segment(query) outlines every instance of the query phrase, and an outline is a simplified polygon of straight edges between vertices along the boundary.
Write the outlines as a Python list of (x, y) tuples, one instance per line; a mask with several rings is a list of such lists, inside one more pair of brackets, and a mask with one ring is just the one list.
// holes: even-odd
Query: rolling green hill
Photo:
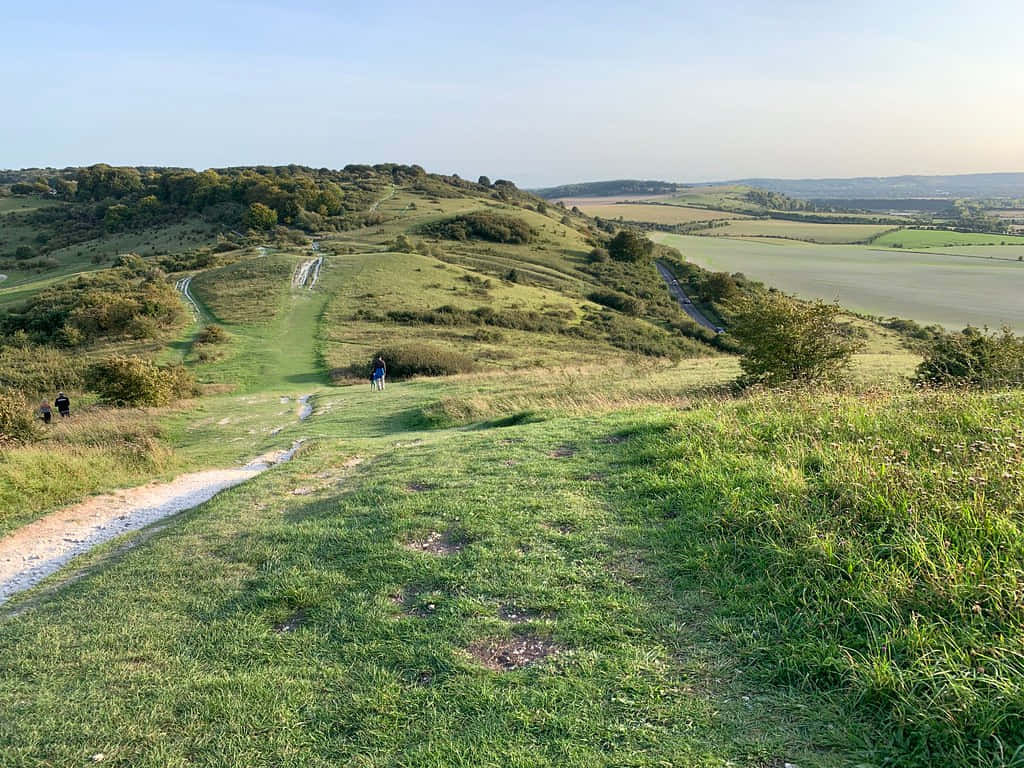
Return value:
[[(10, 252), (11, 278), (0, 284), (0, 398), (15, 389), (37, 402), (58, 382), (72, 394), (73, 414), (20, 443), (0, 443), (0, 536), (91, 495), (168, 479), (192, 470), (233, 467), (302, 440), (293, 459), (192, 509), (104, 543), (0, 608), (0, 765), (168, 765), (875, 766), (1018, 766), (1024, 696), (1018, 575), (1022, 556), (1019, 392), (922, 393), (905, 380), (919, 358), (895, 331), (849, 316), (844, 331), (866, 341), (847, 389), (736, 393), (739, 365), (727, 338), (696, 326), (668, 291), (654, 257), (716, 323), (730, 316), (717, 290), (764, 296), (766, 286), (687, 263), (694, 242), (731, 248), (860, 248), (693, 237), (634, 262), (610, 259), (607, 225), (502, 183), (480, 184), (383, 164), (325, 171), (295, 167), (222, 169), (212, 174), (160, 168), (46, 171), (42, 196), (10, 199), (0, 215), (34, 254)], [(182, 364), (200, 393), (167, 405), (119, 409), (100, 403), (83, 370), (115, 352)], [(383, 392), (368, 387), (369, 361), (383, 349), (393, 374)]]

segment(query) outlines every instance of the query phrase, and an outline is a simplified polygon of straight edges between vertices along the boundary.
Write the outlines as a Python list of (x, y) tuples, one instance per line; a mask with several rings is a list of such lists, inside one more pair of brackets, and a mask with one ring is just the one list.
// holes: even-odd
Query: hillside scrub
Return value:
[(930, 345), (924, 359), (917, 368), (916, 379), (922, 383), (932, 385), (982, 388), (1017, 387), (1024, 385), (1024, 337), (1016, 337), (1010, 329), (1003, 329), (999, 334), (991, 334), (969, 328), (958, 334), (942, 334)]
[(1019, 394), (907, 394), (880, 400), (798, 394), (757, 396), (734, 403), (713, 403), (667, 420), (636, 448), (637, 466), (626, 483), (636, 482), (652, 503), (660, 540), (675, 551), (678, 573), (698, 578), (723, 605), (722, 636), (742, 642), (760, 679), (808, 688), (849, 692), (858, 712), (876, 725), (874, 735), (865, 739), (881, 750), (877, 764), (921, 767), (939, 765), (1010, 766), (1024, 735), (1024, 603), (1021, 599), (1021, 565), (1024, 560), (1024, 473), (1022, 469), (1024, 398)]
[(464, 241), (471, 240), (483, 240), (500, 243), (515, 244), (526, 244), (532, 241), (535, 233), (526, 221), (518, 217), (488, 212), (471, 212), (421, 226), (420, 231), (425, 234), (452, 240)]
[(66, 352), (50, 346), (38, 346), (25, 341), (25, 344), (0, 346), (0, 391), (11, 390), (20, 392), (29, 397), (48, 396), (59, 390), (75, 390), (81, 383), (81, 364), (77, 359)]
[(628, 262), (641, 262), (649, 259), (654, 249), (654, 244), (643, 233), (625, 229), (620, 231), (607, 242), (607, 251), (612, 260)]
[(645, 307), (644, 302), (640, 300), (615, 291), (599, 290), (587, 294), (588, 299), (602, 305), (619, 311), (632, 316), (637, 316), (643, 313)]
[(7, 335), (23, 331), (34, 341), (76, 347), (103, 339), (151, 339), (182, 325), (186, 316), (179, 297), (160, 271), (139, 260), (128, 265), (80, 275), (75, 278), (46, 287), (26, 302), (24, 306), (0, 316), (0, 324)]
[(862, 345), (861, 341), (848, 335), (835, 319), (841, 310), (838, 305), (821, 302), (803, 302), (777, 292), (767, 292), (763, 294), (742, 296), (734, 302), (729, 334), (739, 342), (742, 353), (740, 364), (745, 375), (740, 383), (774, 386), (791, 382), (824, 382), (836, 380), (848, 372), (854, 354)]
[(165, 405), (177, 399), (194, 396), (198, 393), (193, 377), (182, 365), (161, 366), (140, 357), (115, 355), (94, 363), (87, 368), (85, 378), (88, 388), (99, 394), (102, 402), (118, 406), (156, 406)]
[(39, 427), (36, 421), (34, 411), (24, 396), (16, 392), (6, 392), (0, 391), (0, 448), (7, 446), (31, 442), (38, 437)]
[[(381, 350), (379, 354), (386, 361), (388, 378), (400, 380), (420, 376), (444, 376), (470, 372), (475, 368), (473, 358), (457, 351), (428, 345), (419, 345), (414, 347), (410, 346), (389, 347)], [(370, 361), (366, 361), (361, 367), (369, 374), (371, 366)]]

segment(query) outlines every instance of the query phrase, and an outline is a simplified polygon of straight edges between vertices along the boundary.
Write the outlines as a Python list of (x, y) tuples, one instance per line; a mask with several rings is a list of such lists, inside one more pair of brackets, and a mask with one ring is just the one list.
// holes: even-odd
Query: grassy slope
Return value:
[[(506, 334), (504, 362), (556, 357), (558, 366), (395, 385), (376, 395), (363, 386), (323, 389), (324, 358), (341, 360), (377, 332), (416, 342), (466, 344), (459, 330), (363, 327), (348, 320), (354, 308), (490, 304), (540, 309), (584, 305), (545, 286), (585, 289), (582, 238), (554, 219), (526, 213), (542, 236), (536, 247), (431, 245), (432, 256), (387, 253), (385, 244), (430, 217), (493, 203), (462, 200), (429, 201), (398, 191), (380, 204), (384, 225), (325, 238), (326, 266), (318, 290), (291, 289), (290, 272), (309, 250), (291, 247), (199, 276), (194, 291), (233, 336), (215, 362), (185, 356), (205, 382), (240, 381), (242, 392), (206, 397), (159, 419), (165, 440), (177, 447), (165, 467), (225, 465), (301, 436), (311, 440), (297, 460), (188, 514), (135, 549), (113, 544), (85, 558), (85, 576), (48, 595), (46, 586), (14, 602), (15, 618), (0, 618), (0, 711), (0, 765), (76, 765), (100, 752), (114, 765), (659, 765), (1012, 765), (995, 740), (1011, 745), (1023, 711), (1018, 657), (1024, 622), (1015, 599), (1014, 564), (1021, 559), (1020, 397), (786, 397), (720, 401), (705, 394), (737, 373), (731, 357), (639, 364), (593, 343), (565, 350), (536, 334)], [(553, 642), (559, 653), (533, 667), (504, 673), (484, 669), (466, 650), (526, 635)], [(403, 547), (436, 531), (465, 546), (446, 558)], [(525, 286), (495, 279), (522, 257), (549, 283)], [(861, 371), (900, 357), (889, 339), (877, 337)], [(291, 395), (314, 392), (315, 417), (298, 424)], [(487, 290), (463, 278), (472, 259), (492, 278)], [(138, 413), (140, 431), (157, 419)]]
[[(1024, 709), (1017, 659), (1022, 617), (1013, 601), (1013, 565), (1023, 554), (1013, 512), (1024, 499), (1015, 450), (1024, 402), (1018, 397), (846, 399), (714, 401), (692, 410), (591, 411), (503, 429), (420, 431), (414, 414), (452, 386), (442, 381), (393, 386), (377, 396), (358, 386), (320, 396), (314, 420), (298, 429), (316, 438), (296, 462), (216, 499), (133, 552), (96, 552), (84, 578), (0, 628), (0, 700), (20, 702), (0, 728), (11, 766), (39, 760), (66, 766), (98, 752), (123, 765), (272, 764), (545, 765), (767, 764), (784, 758), (799, 765), (1002, 765), (990, 736), (1012, 737)], [(527, 635), (551, 640), (561, 652), (534, 667), (508, 673), (485, 670), (466, 652), (476, 644)], [(403, 548), (437, 530), (464, 544), (462, 552), (445, 558)], [(32, 683), (45, 659), (47, 686)]]
[(958, 258), (952, 255), (908, 253), (865, 246), (812, 244), (782, 241), (723, 239), (654, 233), (651, 238), (678, 248), (689, 261), (709, 269), (743, 273), (768, 284), (810, 298), (837, 299), (842, 305), (858, 311), (885, 316), (909, 317), (922, 323), (939, 323), (956, 330), (968, 324), (996, 327), (1007, 324), (1019, 331), (1024, 330), (1024, 305), (1018, 300), (1024, 287), (1024, 265), (1015, 261)]

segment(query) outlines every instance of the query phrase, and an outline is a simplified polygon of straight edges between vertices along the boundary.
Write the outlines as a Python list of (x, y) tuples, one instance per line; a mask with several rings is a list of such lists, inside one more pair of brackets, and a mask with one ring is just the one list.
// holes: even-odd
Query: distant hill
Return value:
[(912, 198), (965, 198), (1024, 197), (1024, 173), (988, 173), (955, 175), (871, 177), (790, 180), (766, 178), (755, 178), (740, 180), (731, 183), (752, 186), (804, 199), (852, 198), (878, 199), (883, 198), (901, 199)]
[(681, 185), (669, 182), (650, 180), (634, 180), (627, 179), (607, 181), (588, 182), (569, 184), (546, 188), (530, 190), (533, 194), (546, 199), (553, 199), (579, 197), (597, 197), (627, 195), (651, 195), (670, 194), (676, 192)]
[(888, 199), (933, 198), (944, 199), (967, 198), (1024, 198), (1024, 172), (951, 175), (905, 175), (901, 176), (810, 179), (751, 178), (728, 181), (688, 184), (648, 180), (623, 180), (579, 183), (534, 190), (534, 194), (549, 199), (568, 197), (595, 197), (625, 195), (671, 194), (682, 188), (695, 188), (726, 185), (754, 187), (802, 199), (824, 200), (835, 199)]

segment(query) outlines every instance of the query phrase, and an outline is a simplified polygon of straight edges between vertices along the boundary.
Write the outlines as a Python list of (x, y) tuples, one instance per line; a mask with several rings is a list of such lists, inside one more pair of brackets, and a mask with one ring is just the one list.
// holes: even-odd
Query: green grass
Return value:
[(904, 229), (887, 233), (875, 240), (873, 244), (878, 246), (910, 249), (927, 248), (946, 248), (958, 246), (983, 245), (997, 246), (1002, 245), (1024, 245), (1024, 236), (1005, 235), (1001, 234), (967, 233), (937, 230)]
[[(246, 764), (259, 759), (309, 765), (660, 765), (770, 765), (783, 759), (801, 766), (1012, 766), (1012, 738), (1020, 722), (1022, 616), (1012, 586), (1024, 539), (1014, 512), (1023, 500), (1016, 446), (1024, 401), (1020, 396), (773, 397), (704, 401), (689, 410), (624, 410), (608, 393), (573, 418), (548, 404), (527, 424), (473, 430), (423, 430), (411, 413), (451, 391), (498, 397), (505, 382), (470, 377), (399, 385), (375, 394), (360, 386), (319, 395), (315, 419), (292, 429), (314, 439), (295, 462), (217, 498), (128, 552), (110, 546), (89, 556), (82, 577), (39, 604), (21, 598), (28, 610), (0, 625), (0, 702), (18, 702), (0, 727), (9, 764), (74, 765), (98, 752), (122, 765)], [(490, 671), (473, 659), (470, 648), (527, 636), (551, 642), (558, 653), (522, 670)], [(405, 549), (436, 531), (464, 547), (448, 557)], [(603, 380), (580, 373), (561, 382), (579, 396), (604, 392)], [(533, 391), (526, 380), (510, 408), (526, 406)], [(649, 372), (664, 387), (685, 369)], [(995, 735), (1010, 747), (1000, 759)], [(34, 683), (45, 667), (47, 686)]]
[(708, 269), (742, 273), (771, 285), (807, 298), (837, 299), (846, 308), (875, 315), (905, 317), (925, 324), (938, 323), (957, 330), (969, 325), (997, 327), (1006, 324), (1020, 332), (1024, 330), (1024, 304), (1019, 299), (1024, 286), (1024, 265), (1015, 261), (989, 260), (942, 254), (907, 253), (868, 246), (811, 244), (781, 241), (699, 237), (654, 233), (651, 238), (679, 249), (687, 260)]
[[(807, 766), (850, 763), (834, 744), (849, 726), (831, 702), (822, 699), (813, 710), (787, 690), (751, 689), (729, 648), (692, 621), (707, 610), (702, 593), (672, 579), (668, 555), (649, 535), (650, 523), (639, 502), (602, 478), (635, 461), (628, 448), (603, 442), (637, 426), (635, 418), (555, 420), (493, 432), (408, 433), (399, 448), (393, 426), (384, 442), (321, 439), (290, 466), (223, 495), (131, 553), (99, 552), (90, 557), (97, 566), (55, 599), (3, 625), (0, 700), (20, 702), (0, 727), (11, 764), (43, 760), (61, 766), (103, 752), (106, 761), (124, 765), (243, 764), (261, 760), (309, 765), (605, 765), (675, 763), (718, 766), (729, 758), (745, 763), (785, 756)], [(488, 671), (467, 652), (476, 643), (509, 640), (526, 635), (551, 641), (559, 653), (534, 666), (510, 672)], [(341, 434), (330, 417), (370, 406), (371, 394), (360, 389), (323, 400), (332, 410), (316, 428)], [(408, 550), (403, 545), (440, 529), (466, 546), (447, 558)], [(47, 658), (47, 687), (27, 687), (36, 663)], [(361, 468), (345, 469), (355, 450), (367, 458)], [(68, 641), (77, 644), (76, 654), (53, 654)], [(508, 610), (528, 617), (524, 624), (503, 619)], [(551, 458), (570, 442), (576, 455)], [(288, 493), (297, 486), (314, 488), (306, 497)], [(396, 387), (376, 400), (402, 394)], [(274, 631), (293, 620), (293, 631)], [(131, 696), (112, 695), (122, 685)]]
[(677, 205), (655, 204), (633, 204), (622, 203), (618, 204), (589, 205), (581, 204), (580, 208), (586, 215), (613, 220), (621, 218), (627, 221), (648, 222), (663, 224), (679, 224), (735, 217), (739, 214), (725, 214), (719, 211)]
[(888, 225), (819, 223), (769, 219), (733, 221), (725, 226), (709, 230), (706, 234), (713, 236), (742, 237), (762, 237), (781, 238), (831, 244), (867, 242), (892, 228)]

